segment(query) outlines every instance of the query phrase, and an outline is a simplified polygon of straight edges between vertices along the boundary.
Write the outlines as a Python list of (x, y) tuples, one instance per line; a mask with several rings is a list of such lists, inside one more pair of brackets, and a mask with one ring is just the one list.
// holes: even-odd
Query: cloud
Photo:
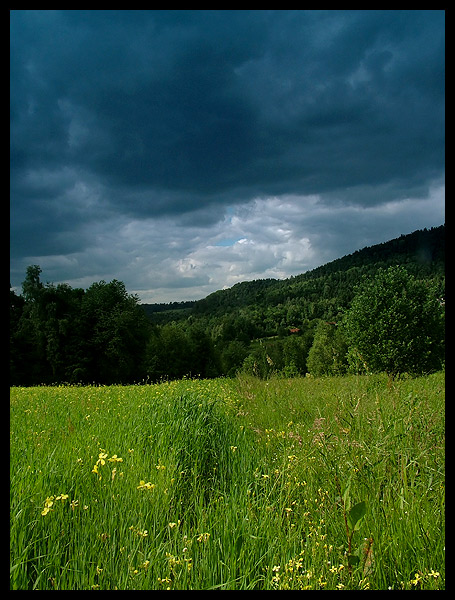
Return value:
[[(348, 10), (317, 11), (217, 10), (154, 11), (12, 10), (10, 30), (11, 148), (11, 237), (12, 279), (17, 286), (20, 270), (31, 258), (66, 257), (68, 262), (54, 258), (54, 272), (67, 280), (128, 275), (134, 289), (171, 289), (183, 281), (182, 293), (200, 294), (219, 282), (223, 268), (230, 274), (224, 285), (247, 276), (284, 276), (330, 256), (315, 240), (315, 230), (339, 240), (337, 255), (343, 250), (353, 220), (396, 204), (404, 229), (417, 229), (418, 217), (400, 210), (412, 201), (425, 203), (444, 179), (444, 11)], [(386, 224), (378, 237), (388, 237)]]
[[(185, 299), (199, 299), (218, 289), (229, 287), (240, 281), (264, 278), (284, 278), (301, 273), (365, 246), (385, 241), (419, 228), (437, 226), (444, 220), (444, 185), (432, 189), (427, 198), (393, 201), (380, 205), (363, 207), (359, 205), (340, 203), (335, 206), (322, 203), (317, 196), (299, 197), (295, 196), (260, 198), (231, 208), (222, 219), (211, 224), (190, 224), (171, 217), (141, 219), (132, 219), (116, 215), (106, 222), (92, 221), (84, 231), (84, 240), (90, 240), (76, 252), (59, 255), (29, 256), (17, 263), (18, 281), (22, 282), (27, 264), (41, 264), (45, 281), (65, 281), (74, 287), (87, 287), (95, 281), (117, 279), (124, 281), (129, 291), (138, 295), (143, 302), (166, 302)], [(413, 225), (407, 225), (411, 216)]]
[[(403, 179), (418, 185), (442, 167), (443, 65), (442, 11), (246, 11), (172, 12), (148, 11), (137, 15), (123, 11), (54, 11), (46, 18), (45, 11), (12, 11), (13, 96), (13, 152), (22, 153), (27, 165), (71, 162), (117, 187), (138, 191), (138, 203), (130, 196), (130, 209), (140, 213), (181, 211), (183, 202), (195, 207), (225, 198), (230, 202), (238, 189), (247, 194), (334, 192), (349, 187)], [(122, 193), (113, 201), (121, 205)]]
[[(367, 206), (340, 204), (336, 207), (320, 203), (318, 197), (274, 197), (256, 200), (237, 208), (224, 224), (212, 229), (210, 239), (199, 238), (199, 243), (188, 252), (183, 263), (188, 283), (194, 278), (196, 292), (202, 297), (215, 289), (231, 286), (240, 281), (264, 278), (284, 278), (304, 272), (368, 245), (382, 242), (412, 231), (405, 228), (411, 210), (417, 228), (440, 225), (444, 217), (444, 187), (433, 188), (428, 198), (388, 202), (381, 206)], [(208, 286), (203, 286), (202, 275), (209, 276)], [(225, 239), (232, 241), (228, 245)]]

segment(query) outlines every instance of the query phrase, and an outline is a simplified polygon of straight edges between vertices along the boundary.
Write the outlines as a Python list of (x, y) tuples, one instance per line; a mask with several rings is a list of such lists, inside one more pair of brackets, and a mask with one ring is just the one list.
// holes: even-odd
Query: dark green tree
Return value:
[(68, 284), (60, 284), (56, 286), (48, 283), (41, 292), (41, 310), (40, 329), (45, 341), (45, 352), (47, 364), (52, 382), (73, 381), (73, 371), (78, 365), (80, 358), (79, 354), (80, 336), (80, 315), (81, 301), (84, 293), (82, 289), (72, 289)]
[(221, 354), (221, 363), (222, 373), (228, 376), (234, 376), (241, 367), (248, 353), (246, 345), (242, 342), (237, 340), (229, 341), (222, 349)]
[(307, 359), (313, 340), (313, 332), (310, 330), (306, 330), (300, 335), (290, 335), (283, 340), (283, 357), (285, 368), (290, 372), (294, 371), (298, 374), (304, 375), (307, 370)]
[(187, 336), (182, 326), (176, 323), (169, 323), (153, 330), (147, 342), (145, 355), (147, 376), (153, 381), (158, 381), (161, 379), (178, 379), (190, 375), (192, 370), (191, 351), (191, 347)]
[(212, 340), (201, 325), (195, 323), (188, 328), (187, 335), (190, 353), (191, 375), (201, 377), (215, 377), (220, 375), (220, 370), (219, 359)]
[(24, 329), (25, 320), (23, 315), (25, 308), (25, 300), (22, 295), (17, 295), (14, 290), (10, 288), (10, 310), (9, 314), (10, 336), (10, 385), (25, 385), (29, 383), (30, 358), (33, 356), (33, 347), (30, 343), (29, 337)]
[(138, 306), (138, 297), (128, 294), (122, 281), (113, 280), (109, 283), (102, 281), (92, 284), (87, 290), (82, 300), (81, 311), (81, 324), (83, 339), (82, 348), (83, 362), (77, 368), (81, 379), (101, 383), (129, 383), (141, 380), (145, 374), (143, 359), (150, 330), (150, 326), (144, 311)]
[(344, 318), (344, 328), (350, 348), (349, 354), (351, 363), (358, 369), (362, 368), (374, 372), (386, 372), (393, 376), (405, 372), (418, 374), (439, 369), (443, 365), (444, 353), (444, 313), (435, 288), (431, 283), (417, 280), (402, 267), (397, 266), (379, 270), (373, 279), (364, 278), (362, 282), (356, 289), (356, 294)]
[(309, 373), (316, 376), (329, 375), (339, 375), (346, 372), (347, 362), (346, 356), (347, 350), (347, 344), (343, 333), (336, 323), (320, 321), (316, 328), (313, 343), (308, 353), (307, 368)]
[(40, 275), (42, 271), (38, 265), (29, 265), (26, 270), (26, 276), (24, 281), (22, 284), (23, 295), (26, 302), (38, 302), (42, 291), (44, 286), (40, 280)]
[[(14, 363), (11, 373), (15, 378), (15, 384), (28, 385), (39, 383), (48, 383), (50, 375), (49, 368), (46, 358), (46, 340), (42, 325), (44, 317), (44, 300), (43, 295), (44, 287), (40, 280), (41, 268), (37, 265), (32, 265), (27, 268), (25, 280), (22, 284), (22, 296), (20, 317), (15, 323), (15, 330), (11, 332), (11, 336), (14, 341), (13, 357)], [(20, 314), (16, 311), (16, 317)]]
[(12, 303), (11, 336), (12, 343), (11, 358), (11, 374), (13, 382), (21, 385), (70, 381), (77, 348), (80, 342), (77, 331), (80, 309), (80, 301), (84, 290), (73, 290), (66, 284), (53, 285), (49, 284), (43, 285), (40, 280), (41, 269), (37, 264), (27, 268), (26, 278), (23, 284), (23, 296), (12, 297)]

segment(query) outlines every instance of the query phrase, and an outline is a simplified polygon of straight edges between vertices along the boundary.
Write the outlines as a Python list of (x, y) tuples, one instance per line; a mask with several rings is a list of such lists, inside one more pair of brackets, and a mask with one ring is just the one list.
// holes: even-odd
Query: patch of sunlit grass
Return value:
[(129, 386), (11, 388), (11, 589), (444, 589), (444, 374), (423, 378), (391, 381), (381, 376), (257, 380), (250, 378), (167, 382), (157, 385)]

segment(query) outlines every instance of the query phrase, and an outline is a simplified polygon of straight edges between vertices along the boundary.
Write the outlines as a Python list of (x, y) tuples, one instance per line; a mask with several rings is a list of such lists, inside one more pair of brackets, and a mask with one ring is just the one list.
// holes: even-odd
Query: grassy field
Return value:
[(386, 376), (257, 380), (253, 378), (190, 380), (142, 386), (11, 388), (10, 449), (11, 589), (132, 589), (258, 589), (445, 589), (445, 532), (444, 506), (445, 462), (444, 372), (417, 379), (388, 380)]

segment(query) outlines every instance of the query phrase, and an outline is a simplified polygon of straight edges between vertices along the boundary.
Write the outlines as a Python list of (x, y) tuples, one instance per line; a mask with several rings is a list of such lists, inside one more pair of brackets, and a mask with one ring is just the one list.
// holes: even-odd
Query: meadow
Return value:
[(233, 379), (183, 380), (152, 385), (104, 386), (13, 387), (10, 391), (10, 589), (111, 590), (173, 589), (178, 590), (240, 590), (351, 589), (372, 590), (445, 589), (445, 385), (443, 371), (422, 378), (391, 379), (384, 375), (259, 380), (244, 376)]

